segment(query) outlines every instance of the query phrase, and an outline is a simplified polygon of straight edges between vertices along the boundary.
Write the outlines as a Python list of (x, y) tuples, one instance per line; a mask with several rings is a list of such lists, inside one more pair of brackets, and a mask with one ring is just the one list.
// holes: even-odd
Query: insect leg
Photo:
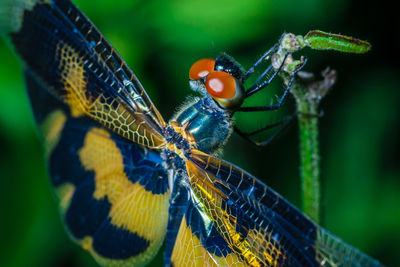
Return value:
[[(271, 141), (285, 129), (286, 129), (289, 124), (296, 118), (299, 113), (300, 112), (296, 112), (291, 115), (275, 123), (267, 125), (264, 127), (254, 131), (250, 132), (244, 132), (241, 130), (236, 126), (234, 126), (234, 131), (242, 138), (256, 146), (264, 146), (268, 145)], [(282, 127), (273, 133), (267, 140), (261, 141), (255, 141), (251, 139), (251, 136), (277, 127), (280, 126)]]
[(273, 66), (271, 65), (262, 73), (256, 81), (246, 92), (246, 98), (252, 95), (269, 85), (274, 79), (282, 68), (284, 64), (289, 53), (287, 53), (284, 58), (284, 59), (278, 69), (276, 70), (275, 71), (269, 79), (265, 81), (260, 84), (260, 81), (269, 73)]
[(263, 60), (267, 59), (270, 55), (278, 49), (284, 36), (285, 36), (285, 32), (284, 34), (282, 34), (278, 42), (265, 53), (254, 63), (252, 67), (250, 67), (248, 71), (246, 73), (243, 79), (243, 83), (247, 80), (249, 76), (254, 73), (256, 67), (261, 64)]
[[(246, 107), (241, 107), (235, 111), (247, 112), (262, 111), (274, 110), (279, 109), (282, 103), (286, 97), (288, 92), (294, 81), (296, 75), (298, 71), (299, 71), (303, 68), (307, 61), (307, 59), (305, 59), (301, 66), (294, 71), (289, 82), (288, 83), (284, 92), (280, 98), (279, 99), (277, 104), (264, 106)], [(263, 87), (263, 84), (259, 85)]]

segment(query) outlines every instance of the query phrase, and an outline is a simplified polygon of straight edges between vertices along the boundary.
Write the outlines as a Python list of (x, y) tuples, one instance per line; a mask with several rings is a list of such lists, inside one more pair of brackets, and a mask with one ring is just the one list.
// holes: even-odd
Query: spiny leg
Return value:
[(298, 71), (299, 71), (303, 68), (307, 61), (307, 59), (305, 59), (301, 66), (294, 71), (288, 84), (284, 92), (278, 101), (278, 103), (273, 105), (264, 106), (246, 107), (241, 107), (235, 111), (245, 112), (264, 111), (274, 110), (279, 109), (287, 95)]
[(262, 79), (269, 73), (273, 66), (271, 65), (259, 76), (254, 84), (245, 92), (246, 96), (246, 98), (252, 95), (269, 85), (275, 78), (281, 70), (285, 62), (287, 57), (288, 57), (289, 53), (287, 53), (284, 58), (278, 69), (275, 70), (271, 77), (267, 80), (259, 84)]
[(278, 42), (265, 53), (254, 63), (252, 67), (249, 68), (249, 69), (244, 76), (243, 81), (243, 83), (247, 80), (250, 75), (254, 73), (256, 67), (262, 63), (263, 61), (264, 60), (270, 56), (274, 51), (278, 49), (284, 36), (285, 36), (285, 32), (284, 34), (282, 34)]
[[(234, 126), (234, 131), (240, 136), (251, 143), (257, 146), (264, 146), (271, 142), (275, 138), (299, 113), (298, 111), (290, 116), (276, 123), (268, 125), (262, 128), (252, 132), (247, 133), (240, 130), (238, 127)], [(281, 64), (279, 66), (269, 78), (265, 81), (261, 82), (271, 71), (274, 65), (269, 65), (267, 69), (261, 74), (250, 88), (245, 92), (246, 98), (256, 93), (270, 84), (282, 69), (286, 62), (287, 57), (295, 51), (285, 53)], [(241, 107), (236, 111), (256, 111), (275, 110), (279, 108), (284, 100), (293, 82), (298, 71), (300, 71), (306, 63), (306, 59), (301, 65), (301, 66), (294, 71), (286, 88), (283, 94), (280, 98), (277, 104), (268, 106), (258, 107)], [(278, 42), (270, 49), (249, 69), (245, 75), (243, 82), (246, 81), (249, 76), (254, 73), (256, 67), (257, 67), (267, 58), (273, 53), (277, 51), (285, 34), (283, 34)], [(258, 133), (269, 130), (282, 125), (284, 126), (274, 133), (271, 137), (266, 140), (262, 142), (257, 142), (253, 141), (250, 137)]]
[[(267, 125), (264, 127), (251, 132), (245, 132), (239, 129), (238, 127), (234, 126), (234, 131), (242, 138), (256, 146), (265, 146), (267, 145), (278, 135), (296, 118), (299, 113), (300, 112), (296, 112), (291, 115), (275, 123)], [(276, 131), (266, 140), (259, 142), (261, 141), (255, 141), (250, 138), (250, 137), (254, 135), (274, 128), (279, 126), (283, 126), (281, 128)]]
[[(312, 114), (304, 113), (297, 111), (295, 112), (291, 115), (275, 123), (267, 125), (265, 127), (249, 132), (245, 132), (241, 130), (235, 125), (234, 126), (234, 131), (242, 138), (256, 146), (265, 146), (269, 144), (273, 139), (289, 126), (292, 121), (300, 114), (305, 116), (312, 117), (316, 117), (321, 118), (324, 114), (325, 113), (321, 110), (316, 114)], [(254, 135), (274, 128), (279, 126), (283, 126), (279, 129), (272, 135), (266, 140), (259, 142), (261, 141), (255, 141), (250, 138), (250, 137)]]

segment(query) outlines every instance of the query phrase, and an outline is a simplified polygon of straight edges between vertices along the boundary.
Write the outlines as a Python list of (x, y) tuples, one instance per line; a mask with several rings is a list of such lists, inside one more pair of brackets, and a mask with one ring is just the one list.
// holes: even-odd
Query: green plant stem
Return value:
[(294, 52), (308, 46), (314, 49), (331, 50), (354, 53), (365, 53), (371, 48), (368, 42), (341, 35), (327, 33), (317, 30), (308, 33), (305, 37), (299, 36), (289, 33), (282, 37), (279, 49), (275, 55), (271, 57), (271, 61), (275, 69), (279, 69), (283, 63), (284, 64), (280, 75), (288, 86), (294, 75), (296, 77), (291, 88), (291, 92), (296, 99), (299, 125), (300, 161), (300, 171), (302, 194), (302, 207), (304, 212), (318, 224), (320, 220), (320, 164), (318, 134), (318, 106), (320, 102), (330, 90), (336, 81), (336, 71), (328, 68), (321, 72), (323, 79), (319, 81), (316, 81), (313, 73), (303, 71), (297, 72), (298, 68), (302, 66), (304, 59), (302, 56), (299, 60), (294, 59), (291, 55), (287, 56), (289, 52)]
[(300, 163), (300, 170), (302, 194), (302, 207), (304, 212), (312, 219), (319, 224), (320, 216), (320, 168), (319, 164), (320, 160), (319, 153), (318, 130), (318, 116), (314, 115), (318, 113), (316, 105), (303, 99), (298, 102), (298, 110), (300, 113), (298, 118), (299, 130)]
[(319, 164), (320, 160), (319, 153), (318, 130), (318, 102), (310, 95), (310, 88), (297, 79), (292, 86), (291, 91), (295, 98), (297, 103), (297, 110), (299, 114), (298, 118), (299, 130), (300, 166), (300, 171), (302, 194), (302, 209), (307, 215), (317, 223), (320, 221), (320, 168)]

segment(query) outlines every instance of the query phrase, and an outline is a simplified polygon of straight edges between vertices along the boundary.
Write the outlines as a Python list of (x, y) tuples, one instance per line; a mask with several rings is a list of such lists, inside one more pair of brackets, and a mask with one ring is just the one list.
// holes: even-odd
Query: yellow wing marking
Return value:
[(69, 206), (72, 198), (75, 191), (75, 187), (73, 184), (69, 183), (65, 183), (55, 188), (55, 192), (59, 200), (60, 207), (62, 214), (66, 214), (65, 213)]
[[(224, 238), (233, 251), (238, 252), (249, 266), (278, 266), (278, 259), (284, 257), (279, 243), (272, 238), (271, 234), (265, 229), (249, 229), (246, 236), (236, 231), (237, 227), (237, 218), (228, 213), (226, 201), (228, 197), (212, 184), (217, 180), (217, 178), (196, 166), (193, 162), (187, 160), (186, 165), (193, 194), (199, 202), (198, 204), (205, 212), (223, 238)], [(213, 157), (207, 162), (216, 166), (220, 166)], [(233, 167), (229, 168), (231, 174)], [(223, 181), (217, 181), (223, 185)]]
[(71, 111), (71, 115), (74, 117), (78, 117), (84, 115), (86, 110), (89, 109), (90, 103), (85, 94), (86, 87), (86, 83), (84, 75), (84, 65), (82, 59), (79, 55), (73, 48), (60, 42), (57, 48), (56, 53), (60, 58), (59, 67), (61, 71), (61, 78), (64, 85), (64, 89), (66, 90), (65, 101), (69, 104)]
[(203, 246), (197, 236), (192, 233), (191, 229), (187, 226), (185, 217), (183, 217), (177, 237), (173, 252), (171, 258), (171, 260), (176, 267), (185, 266), (246, 266), (246, 264), (238, 258), (238, 256), (234, 254), (230, 254), (226, 257), (218, 257), (215, 255), (208, 252)]
[(101, 266), (110, 267), (131, 267), (133, 266), (138, 267), (145, 266), (150, 262), (153, 257), (149, 258), (149, 255), (145, 253), (142, 253), (138, 255), (137, 256), (122, 260), (106, 258), (100, 255), (94, 250), (93, 245), (93, 238), (88, 236), (88, 237), (83, 238), (80, 242), (82, 248), (89, 252), (94, 258), (97, 263)]
[(161, 134), (152, 129), (151, 125), (147, 125), (146, 115), (141, 112), (132, 110), (121, 100), (117, 98), (110, 99), (101, 94), (95, 98), (87, 91), (87, 82), (85, 76), (85, 72), (83, 58), (70, 46), (62, 42), (57, 45), (56, 56), (59, 61), (59, 68), (61, 71), (61, 80), (64, 86), (65, 94), (63, 97), (64, 101), (69, 105), (72, 117), (78, 117), (87, 115), (93, 118), (109, 129), (126, 138), (134, 141), (142, 145), (152, 148), (159, 148), (165, 145), (166, 141)]
[(51, 153), (54, 148), (58, 143), (60, 139), (60, 135), (63, 128), (67, 119), (66, 115), (65, 114), (62, 110), (55, 110), (48, 115), (39, 127), (42, 134), (44, 138), (44, 144), (46, 156), (48, 157)]
[[(53, 150), (57, 145), (61, 137), (61, 133), (66, 122), (67, 118), (64, 112), (60, 109), (55, 110), (48, 114), (39, 127), (41, 133), (44, 139), (44, 144), (46, 157), (48, 158)], [(58, 197), (61, 211), (64, 214), (68, 207), (72, 198), (73, 194), (75, 190), (75, 186), (70, 183), (66, 183), (62, 185), (55, 188), (55, 192), (57, 197)]]
[(169, 190), (164, 194), (155, 195), (145, 189), (139, 182), (133, 183), (129, 180), (124, 171), (123, 158), (121, 153), (114, 141), (110, 138), (110, 134), (106, 130), (98, 128), (93, 128), (87, 134), (84, 141), (84, 145), (79, 151), (79, 156), (82, 164), (86, 170), (93, 170), (95, 174), (95, 190), (92, 196), (96, 199), (102, 199), (106, 197), (111, 204), (110, 213), (111, 223), (116, 226), (128, 230), (150, 241), (150, 245), (144, 254), (156, 253), (161, 245), (165, 235), (168, 217), (168, 209), (170, 192)]

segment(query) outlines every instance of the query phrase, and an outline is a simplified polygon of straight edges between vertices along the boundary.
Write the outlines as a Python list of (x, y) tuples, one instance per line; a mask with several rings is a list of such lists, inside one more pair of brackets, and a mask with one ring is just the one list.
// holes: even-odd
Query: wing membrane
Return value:
[(18, 22), (16, 26), (9, 28), (2, 26), (3, 34), (9, 35), (18, 54), (38, 80), (55, 95), (69, 105), (72, 116), (77, 117), (85, 115), (94, 119), (105, 127), (126, 138), (151, 148), (162, 148), (166, 143), (162, 132), (165, 122), (149, 98), (138, 80), (118, 54), (89, 20), (69, 1), (49, 1), (7, 0), (10, 6), (3, 5), (9, 17)]
[(200, 207), (195, 202), (190, 200), (190, 188), (181, 184), (177, 179), (171, 198), (169, 212), (169, 218), (167, 230), (167, 239), (166, 248), (164, 253), (164, 257), (166, 265), (181, 266), (244, 266), (247, 264), (234, 253), (220, 234), (214, 225), (206, 223), (206, 219), (200, 212)]
[(282, 197), (254, 177), (240, 169), (228, 163), (213, 156), (194, 150), (190, 159), (186, 164), (191, 190), (193, 204), (202, 215), (202, 221), (205, 226), (211, 223), (232, 251), (247, 265), (262, 266), (380, 266), (379, 262), (370, 258), (358, 250), (345, 243), (314, 223)]
[(73, 239), (92, 254), (98, 263), (105, 266), (129, 266), (146, 263), (152, 259), (162, 244), (164, 239), (168, 217), (168, 209), (170, 192), (166, 175), (166, 171), (162, 165), (162, 160), (158, 152), (154, 152), (114, 134), (89, 118), (71, 116), (70, 110), (47, 92), (28, 72), (25, 77), (34, 115), (44, 142), (51, 183), (54, 189), (59, 202), (63, 219), (67, 229)]

